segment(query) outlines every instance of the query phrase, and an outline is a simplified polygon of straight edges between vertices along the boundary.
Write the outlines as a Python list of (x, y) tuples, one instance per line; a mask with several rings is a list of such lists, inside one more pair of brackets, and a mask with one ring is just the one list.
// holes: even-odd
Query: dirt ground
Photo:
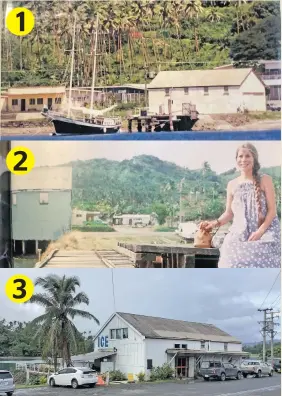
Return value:
[(68, 250), (107, 250), (115, 249), (119, 241), (120, 242), (136, 243), (159, 244), (181, 243), (180, 237), (171, 232), (155, 232), (151, 229), (143, 228), (138, 229), (127, 228), (123, 230), (119, 228), (116, 232), (86, 232), (74, 231), (66, 234), (53, 243), (50, 243), (47, 249), (43, 255), (43, 258), (55, 249)]

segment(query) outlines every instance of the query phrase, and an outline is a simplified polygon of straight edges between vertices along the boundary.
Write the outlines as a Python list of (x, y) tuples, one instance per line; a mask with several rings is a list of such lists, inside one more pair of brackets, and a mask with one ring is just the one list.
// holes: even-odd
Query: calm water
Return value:
[(26, 258), (14, 258), (14, 267), (17, 268), (33, 268), (35, 265), (37, 261), (38, 260), (34, 257), (28, 257)]

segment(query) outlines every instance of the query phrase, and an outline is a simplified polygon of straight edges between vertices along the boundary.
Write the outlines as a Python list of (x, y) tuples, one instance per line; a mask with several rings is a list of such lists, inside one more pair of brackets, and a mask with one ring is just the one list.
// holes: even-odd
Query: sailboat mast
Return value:
[[(96, 74), (96, 69), (97, 59), (96, 61), (97, 54), (98, 36), (98, 26), (99, 18), (97, 13), (96, 22), (95, 41), (94, 51), (93, 70), (92, 78), (91, 97), (90, 110), (94, 109), (93, 108), (94, 97), (94, 93)], [(90, 117), (92, 118), (92, 113)]]
[(71, 108), (72, 90), (73, 77), (74, 65), (75, 39), (76, 31), (76, 27), (77, 15), (75, 11), (74, 24), (73, 34), (72, 43), (72, 49), (71, 66), (70, 83), (69, 88), (69, 92), (68, 111), (68, 117), (70, 117)]

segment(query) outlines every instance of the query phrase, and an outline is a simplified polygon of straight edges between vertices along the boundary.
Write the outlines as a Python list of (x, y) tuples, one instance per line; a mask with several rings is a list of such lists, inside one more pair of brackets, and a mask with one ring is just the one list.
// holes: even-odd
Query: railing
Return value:
[(281, 74), (260, 74), (260, 77), (264, 80), (280, 80), (281, 78)]

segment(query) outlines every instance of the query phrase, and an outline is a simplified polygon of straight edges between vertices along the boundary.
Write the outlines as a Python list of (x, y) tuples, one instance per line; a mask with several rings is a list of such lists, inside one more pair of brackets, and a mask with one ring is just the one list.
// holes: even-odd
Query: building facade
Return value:
[(277, 106), (281, 106), (281, 60), (270, 60), (268, 61), (261, 61), (260, 63), (264, 69), (260, 76), (268, 88), (267, 102)]
[(38, 248), (44, 248), (51, 241), (55, 241), (62, 235), (71, 230), (71, 219), (72, 211), (71, 207), (72, 193), (72, 167), (44, 167), (34, 168), (28, 175), (21, 177), (16, 177), (12, 176), (11, 188), (12, 194), (12, 232), (14, 248), (14, 252), (18, 254), (32, 254), (36, 253)]
[(121, 215), (115, 216), (113, 218), (113, 224), (115, 225), (136, 226), (152, 226), (156, 224), (156, 219), (155, 217), (151, 215), (141, 214), (125, 214)]
[(43, 107), (47, 105), (49, 109), (56, 111), (60, 110), (64, 103), (65, 99), (65, 87), (60, 86), (58, 87), (19, 87), (9, 88), (2, 98), (4, 101), (1, 106), (1, 111), (5, 112), (13, 112), (17, 113), (22, 112), (35, 112), (42, 111)]
[(140, 372), (145, 373), (148, 379), (153, 367), (161, 366), (166, 363), (173, 368), (176, 377), (193, 377), (199, 368), (202, 361), (213, 360), (240, 364), (242, 357), (246, 355), (242, 350), (242, 343), (234, 337), (212, 325), (139, 315), (118, 312), (111, 316), (95, 337), (94, 342), (94, 352), (87, 357), (73, 357), (73, 361), (82, 364), (83, 361), (94, 362), (94, 367), (102, 373), (107, 371), (116, 370), (122, 371), (125, 375), (132, 374), (136, 377)]
[(153, 81), (148, 85), (149, 99), (149, 111), (153, 113), (159, 113), (161, 107), (167, 115), (169, 112), (168, 102), (172, 99), (172, 115), (179, 115), (184, 113), (185, 107), (189, 104), (195, 105), (200, 115), (237, 113), (238, 109), (246, 109), (249, 111), (266, 111), (266, 87), (262, 80), (250, 69), (225, 69), (203, 70), (181, 71), (160, 71)]
[(96, 211), (86, 211), (77, 209), (73, 209), (72, 214), (72, 226), (82, 226), (84, 223), (89, 221), (92, 222), (96, 220), (99, 220), (100, 218), (101, 213)]

